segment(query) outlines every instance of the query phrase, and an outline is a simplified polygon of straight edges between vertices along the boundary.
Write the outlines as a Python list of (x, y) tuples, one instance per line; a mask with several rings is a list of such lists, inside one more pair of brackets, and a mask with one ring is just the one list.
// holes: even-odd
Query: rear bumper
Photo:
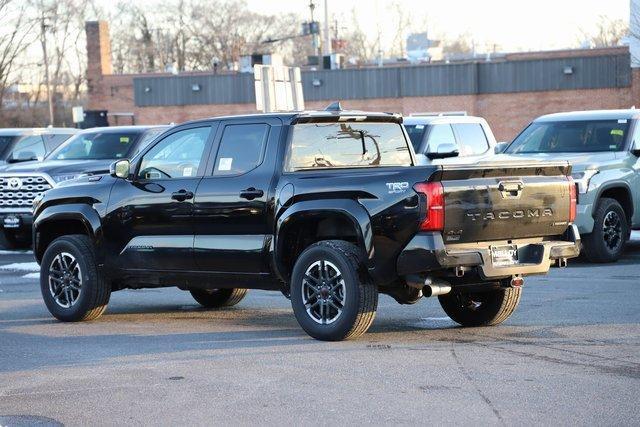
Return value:
[(571, 225), (561, 240), (525, 239), (512, 240), (509, 244), (517, 244), (519, 264), (506, 267), (493, 265), (490, 249), (492, 245), (507, 245), (508, 241), (485, 242), (469, 244), (444, 245), (441, 233), (425, 233), (416, 235), (399, 255), (397, 262), (397, 271), (400, 276), (432, 272), (460, 267), (476, 267), (479, 275), (484, 279), (506, 278), (515, 275), (545, 274), (556, 260), (573, 258), (579, 255), (581, 246), (579, 233), (576, 225)]

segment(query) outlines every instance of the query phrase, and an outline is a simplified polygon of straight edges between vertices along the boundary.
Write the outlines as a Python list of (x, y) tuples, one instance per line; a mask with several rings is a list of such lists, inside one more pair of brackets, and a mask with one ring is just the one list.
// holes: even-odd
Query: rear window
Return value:
[(401, 125), (396, 123), (364, 123), (351, 122), (347, 123), (312, 123), (294, 125), (286, 165), (286, 171), (292, 171), (339, 168), (351, 168), (397, 166), (408, 166), (412, 164), (410, 153)]
[(522, 132), (504, 152), (513, 154), (522, 153), (600, 152), (613, 152), (623, 150), (629, 125), (626, 120), (597, 120), (591, 121), (541, 122), (533, 123)]
[(459, 139), (458, 143), (460, 156), (465, 156), (478, 155), (486, 152), (489, 148), (489, 144), (487, 138), (481, 125), (476, 123), (459, 123), (453, 125)]

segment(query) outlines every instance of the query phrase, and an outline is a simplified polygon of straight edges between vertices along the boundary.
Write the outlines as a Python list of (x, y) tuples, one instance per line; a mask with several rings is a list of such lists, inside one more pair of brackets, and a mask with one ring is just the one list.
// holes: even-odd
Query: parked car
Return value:
[(640, 229), (640, 111), (635, 109), (622, 110), (583, 111), (552, 114), (537, 118), (516, 137), (504, 150), (508, 161), (525, 157), (544, 161), (567, 160), (573, 165), (573, 177), (577, 184), (579, 201), (576, 224), (583, 238), (584, 253), (591, 262), (611, 262), (619, 259), (632, 229)]
[(48, 191), (34, 202), (34, 254), (41, 267), (41, 293), (51, 314), (62, 321), (92, 320), (104, 313), (111, 292), (126, 288), (176, 286), (191, 293), (197, 302), (209, 308), (235, 305), (242, 300), (249, 288), (281, 291), (290, 298), (296, 320), (310, 336), (323, 340), (339, 340), (364, 334), (375, 317), (379, 292), (388, 294), (403, 304), (413, 304), (423, 296), (439, 296), (442, 307), (453, 320), (465, 326), (496, 325), (508, 318), (518, 305), (525, 275), (546, 273), (552, 264), (562, 265), (579, 254), (579, 236), (572, 222), (575, 211), (575, 186), (567, 175), (570, 169), (566, 162), (497, 164), (489, 162), (465, 166), (415, 166), (415, 157), (398, 114), (333, 111), (236, 116), (190, 122), (171, 129), (131, 160), (123, 159), (113, 163), (110, 175), (83, 177)]
[(26, 245), (31, 241), (32, 209), (32, 202), (39, 195), (63, 181), (70, 180), (86, 174), (99, 174), (108, 172), (110, 164), (117, 159), (131, 157), (141, 150), (154, 138), (167, 128), (166, 126), (130, 126), (120, 127), (94, 128), (79, 132), (50, 153), (44, 161), (10, 164), (0, 167), (0, 247), (13, 248)]
[(420, 163), (426, 164), (435, 162), (439, 164), (446, 163), (470, 163), (488, 155), (493, 155), (496, 144), (496, 140), (490, 127), (484, 118), (459, 113), (434, 113), (413, 115), (404, 118), (404, 124)]
[(13, 163), (37, 160), (41, 160), (49, 153), (60, 145), (65, 141), (78, 132), (78, 130), (71, 128), (12, 128), (10, 129), (0, 129), (0, 166), (9, 163)]

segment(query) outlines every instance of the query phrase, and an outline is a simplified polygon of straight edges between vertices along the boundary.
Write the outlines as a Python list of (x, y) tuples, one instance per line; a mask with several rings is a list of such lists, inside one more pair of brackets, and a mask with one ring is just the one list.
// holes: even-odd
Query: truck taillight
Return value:
[(426, 212), (424, 218), (422, 218), (419, 227), (420, 231), (442, 231), (444, 227), (445, 212), (444, 211), (444, 192), (442, 184), (439, 182), (428, 182), (426, 183), (419, 183), (414, 185), (414, 190), (426, 198)]
[(568, 178), (569, 184), (570, 207), (569, 216), (569, 222), (574, 222), (576, 218), (577, 208), (577, 191), (576, 184), (573, 179), (570, 175)]

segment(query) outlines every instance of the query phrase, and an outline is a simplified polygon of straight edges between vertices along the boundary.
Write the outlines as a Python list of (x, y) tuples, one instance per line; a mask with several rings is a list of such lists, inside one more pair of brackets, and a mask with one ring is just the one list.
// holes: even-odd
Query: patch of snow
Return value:
[(39, 272), (35, 272), (33, 273), (29, 273), (22, 276), (22, 278), (31, 279), (38, 279), (40, 278), (40, 274)]
[(0, 250), (0, 255), (12, 255), (29, 254), (33, 254), (33, 251), (15, 250), (17, 251), (4, 250)]
[(32, 272), (40, 271), (40, 267), (37, 262), (28, 262), (26, 263), (14, 263), (0, 266), (0, 269), (5, 270)]
[(636, 241), (640, 241), (640, 231), (632, 231), (631, 236), (631, 240)]

